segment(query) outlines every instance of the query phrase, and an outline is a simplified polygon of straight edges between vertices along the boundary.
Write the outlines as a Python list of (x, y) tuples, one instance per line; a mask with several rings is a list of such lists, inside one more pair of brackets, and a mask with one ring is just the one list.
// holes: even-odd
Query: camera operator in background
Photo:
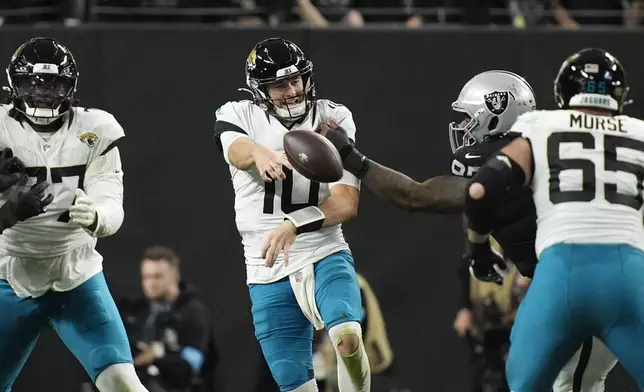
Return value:
[(213, 380), (217, 361), (217, 350), (215, 344), (212, 323), (207, 308), (198, 298), (194, 287), (180, 280), (180, 259), (174, 251), (162, 246), (154, 246), (145, 250), (141, 264), (142, 285), (144, 296), (139, 298), (122, 300), (118, 304), (131, 344), (135, 367), (142, 382), (150, 392), (214, 392)]
[[(470, 276), (469, 268), (469, 258), (465, 258), (459, 267), (459, 310), (454, 321), (454, 328), (460, 337), (467, 338), (471, 352), (471, 392), (509, 392), (505, 376), (505, 361), (508, 353), (510, 332), (518, 306), (524, 295), (529, 284), (529, 279), (521, 276), (508, 259), (507, 261), (509, 269), (508, 274), (501, 285), (481, 281)], [(494, 243), (494, 247), (500, 250), (498, 244)]]

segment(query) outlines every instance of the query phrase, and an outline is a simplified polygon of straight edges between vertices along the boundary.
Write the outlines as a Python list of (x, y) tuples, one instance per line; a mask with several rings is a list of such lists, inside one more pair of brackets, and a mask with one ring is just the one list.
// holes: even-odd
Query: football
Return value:
[(312, 181), (323, 183), (329, 183), (337, 181), (341, 179), (343, 175), (343, 166), (341, 158), (337, 150), (330, 141), (323, 136), (315, 132), (300, 130), (296, 130), (285, 133), (283, 141), (284, 149), (287, 158), (295, 170), (308, 179)]

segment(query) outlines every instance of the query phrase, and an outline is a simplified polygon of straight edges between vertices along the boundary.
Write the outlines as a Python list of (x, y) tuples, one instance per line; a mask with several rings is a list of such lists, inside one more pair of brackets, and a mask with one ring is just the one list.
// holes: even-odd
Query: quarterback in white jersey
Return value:
[[(538, 392), (550, 390), (558, 373), (585, 339), (592, 336), (601, 339), (643, 389), (644, 384), (644, 295), (644, 228), (642, 224), (644, 165), (644, 122), (621, 114), (628, 90), (624, 69), (616, 57), (601, 49), (584, 49), (570, 56), (562, 65), (555, 81), (555, 97), (562, 110), (530, 112), (519, 117), (511, 131), (521, 135), (480, 169), (467, 191), (468, 236), (472, 242), (481, 243), (487, 239), (491, 223), (489, 212), (508, 189), (531, 185), (537, 213), (536, 251), (539, 259), (533, 280), (519, 311), (512, 331), (506, 377), (513, 392)], [(607, 359), (615, 361), (607, 351)]]
[[(134, 370), (129, 344), (123, 325), (102, 273), (102, 257), (95, 249), (97, 238), (114, 234), (122, 224), (124, 214), (122, 204), (123, 190), (121, 161), (117, 144), (124, 135), (124, 131), (112, 115), (100, 110), (79, 108), (73, 105), (78, 75), (75, 61), (70, 51), (60, 43), (50, 38), (33, 38), (16, 50), (7, 69), (10, 97), (8, 103), (0, 106), (0, 147), (14, 153), (24, 176), (18, 188), (35, 184), (32, 190), (48, 183), (49, 205), (38, 214), (18, 214), (15, 225), (5, 229), (0, 237), (0, 309), (3, 313), (0, 326), (0, 390), (8, 391), (30, 354), (42, 329), (52, 326), (66, 345), (78, 359), (101, 392), (121, 391), (124, 385), (131, 391), (145, 391)], [(14, 203), (12, 192), (5, 192), (1, 199), (3, 203)]]
[(353, 139), (356, 131), (351, 112), (345, 107), (327, 100), (316, 99), (312, 75), (312, 64), (295, 44), (282, 38), (272, 38), (260, 42), (253, 48), (246, 62), (247, 83), (254, 97), (253, 101), (228, 102), (217, 110), (215, 128), (217, 144), (229, 166), (235, 194), (236, 223), (242, 238), (256, 335), (272, 373), (281, 391), (318, 391), (312, 372), (312, 352), (313, 326), (318, 329), (326, 327), (336, 348), (340, 391), (370, 391), (370, 372), (361, 332), (362, 309), (359, 289), (352, 256), (342, 232), (341, 224), (356, 215), (359, 195), (359, 180), (347, 171), (339, 182), (328, 184), (312, 182), (293, 170), (284, 155), (283, 136), (291, 130), (317, 131), (323, 123), (333, 120), (343, 125)]

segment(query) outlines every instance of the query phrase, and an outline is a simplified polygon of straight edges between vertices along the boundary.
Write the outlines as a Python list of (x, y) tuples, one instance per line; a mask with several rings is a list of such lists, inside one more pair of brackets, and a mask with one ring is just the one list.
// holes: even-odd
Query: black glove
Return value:
[(7, 148), (0, 152), (0, 192), (3, 192), (10, 188), (21, 180), (26, 172), (24, 164), (16, 157), (14, 157), (11, 149)]
[(488, 239), (482, 244), (469, 243), (469, 250), (465, 257), (469, 257), (470, 271), (471, 275), (477, 279), (486, 282), (491, 282), (499, 285), (503, 285), (503, 279), (507, 272), (507, 265), (504, 260), (503, 257), (494, 252)]
[(321, 132), (337, 149), (343, 162), (344, 169), (361, 179), (365, 176), (369, 168), (369, 160), (355, 148), (355, 144), (348, 136), (345, 130), (341, 128), (338, 124), (331, 120), (329, 124), (321, 127), (322, 131)]
[(49, 187), (49, 183), (45, 182), (40, 182), (31, 187), (28, 191), (24, 191), (16, 192), (9, 197), (5, 206), (10, 209), (11, 213), (15, 219), (15, 221), (22, 221), (38, 215), (43, 212), (45, 207), (49, 205), (53, 200), (54, 196), (51, 194), (45, 195), (45, 191)]

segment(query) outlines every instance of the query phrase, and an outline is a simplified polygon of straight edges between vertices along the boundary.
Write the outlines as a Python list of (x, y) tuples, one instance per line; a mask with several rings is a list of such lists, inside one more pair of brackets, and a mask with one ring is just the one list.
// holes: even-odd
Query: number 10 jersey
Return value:
[[(284, 265), (283, 251), (279, 256), (275, 265), (271, 268), (265, 266), (261, 254), (263, 246), (269, 234), (283, 222), (285, 214), (309, 206), (318, 206), (329, 198), (331, 187), (341, 184), (359, 188), (359, 179), (345, 171), (342, 179), (335, 183), (329, 184), (312, 182), (295, 171), (285, 170), (286, 179), (274, 182), (264, 182), (255, 166), (246, 171), (237, 169), (230, 164), (230, 172), (235, 193), (236, 224), (242, 238), (247, 268), (247, 284), (263, 284), (277, 281), (306, 266), (322, 259), (335, 252), (349, 249), (340, 225), (324, 228), (318, 231), (300, 234), (290, 249), (288, 266)], [(228, 102), (216, 111), (215, 135), (217, 143), (229, 165), (228, 149), (233, 142), (241, 137), (248, 137), (255, 143), (277, 152), (283, 152), (283, 137), (290, 130), (304, 130), (315, 131), (321, 122), (334, 119), (346, 130), (350, 138), (355, 139), (356, 128), (350, 111), (345, 107), (327, 100), (317, 100), (305, 119), (288, 129), (278, 120), (250, 101)]]
[(643, 203), (642, 193), (644, 176), (644, 121), (626, 116), (613, 117), (592, 115), (572, 110), (536, 111), (519, 116), (511, 131), (519, 133), (531, 143), (534, 166), (532, 184), (538, 224), (536, 244), (537, 255), (550, 246), (560, 243), (599, 244), (628, 244), (644, 251)]

